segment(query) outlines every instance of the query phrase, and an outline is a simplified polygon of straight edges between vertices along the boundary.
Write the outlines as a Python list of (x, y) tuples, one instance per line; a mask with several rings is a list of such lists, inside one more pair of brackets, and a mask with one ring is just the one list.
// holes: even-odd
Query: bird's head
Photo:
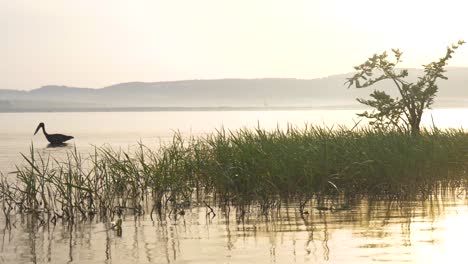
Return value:
[(34, 135), (38, 132), (41, 127), (44, 128), (44, 124), (45, 123), (41, 122), (36, 129)]

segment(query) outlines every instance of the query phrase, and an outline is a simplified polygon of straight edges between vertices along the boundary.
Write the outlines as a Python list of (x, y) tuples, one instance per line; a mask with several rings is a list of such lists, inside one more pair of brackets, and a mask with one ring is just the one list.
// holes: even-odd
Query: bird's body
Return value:
[(36, 129), (34, 136), (42, 127), (42, 130), (47, 140), (53, 145), (60, 145), (64, 143), (64, 142), (74, 138), (75, 137), (61, 134), (49, 134), (46, 132), (44, 123), (41, 122)]

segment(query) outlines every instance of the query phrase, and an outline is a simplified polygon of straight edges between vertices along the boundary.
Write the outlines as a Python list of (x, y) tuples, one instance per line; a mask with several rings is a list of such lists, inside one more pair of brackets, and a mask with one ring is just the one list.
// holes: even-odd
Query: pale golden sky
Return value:
[[(442, 56), (447, 45), (460, 39), (468, 40), (468, 2), (451, 0), (438, 1), (402, 0), (383, 1), (373, 0), (160, 0), (0, 0), (0, 30), (2, 37), (0, 44), (0, 89), (32, 89), (43, 85), (54, 84), (81, 87), (102, 87), (122, 82), (137, 81), (145, 82), (190, 79), (285, 77), (300, 78), (314, 78), (353, 71), (354, 66), (364, 61), (370, 55), (394, 48), (400, 48), (404, 53), (404, 67), (419, 67)], [(448, 66), (468, 66), (468, 44), (459, 50)]]

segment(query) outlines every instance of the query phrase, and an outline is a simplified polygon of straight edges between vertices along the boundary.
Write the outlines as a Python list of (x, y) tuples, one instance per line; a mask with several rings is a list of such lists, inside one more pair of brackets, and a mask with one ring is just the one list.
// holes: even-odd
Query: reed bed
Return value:
[(175, 134), (171, 143), (153, 150), (143, 145), (131, 153), (104, 147), (95, 149), (94, 153), (84, 157), (76, 151), (70, 151), (64, 161), (38, 155), (32, 147), (29, 155), (23, 155), (26, 165), (17, 167), (16, 178), (2, 174), (0, 182), (0, 198), (5, 216), (15, 212), (26, 213), (38, 216), (41, 221), (55, 222), (59, 218), (71, 222), (95, 217), (110, 218), (128, 211), (138, 214), (165, 215), (174, 216), (183, 215), (185, 208), (195, 205), (207, 206), (209, 214), (216, 215), (211, 206), (240, 209), (242, 215), (251, 205), (266, 211), (289, 201), (298, 202), (300, 211), (304, 213), (306, 205), (313, 201), (317, 209), (346, 209), (346, 202), (336, 203), (337, 199), (345, 201), (361, 196), (390, 199), (425, 198), (441, 190), (464, 187), (467, 181), (466, 164), (468, 149), (468, 136), (462, 129), (438, 130), (424, 130), (418, 137), (394, 131), (383, 132), (366, 128), (354, 129), (341, 128), (335, 129), (307, 126), (302, 129), (290, 127), (284, 130), (242, 129), (234, 131), (219, 130), (215, 133), (201, 137), (185, 138), (179, 134)]

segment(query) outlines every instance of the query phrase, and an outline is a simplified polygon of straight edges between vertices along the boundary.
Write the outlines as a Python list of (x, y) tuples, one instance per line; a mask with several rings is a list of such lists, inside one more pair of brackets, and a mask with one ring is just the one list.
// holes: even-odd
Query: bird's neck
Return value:
[(45, 126), (42, 126), (42, 130), (45, 136), (46, 135), (47, 137), (48, 134), (45, 129)]

